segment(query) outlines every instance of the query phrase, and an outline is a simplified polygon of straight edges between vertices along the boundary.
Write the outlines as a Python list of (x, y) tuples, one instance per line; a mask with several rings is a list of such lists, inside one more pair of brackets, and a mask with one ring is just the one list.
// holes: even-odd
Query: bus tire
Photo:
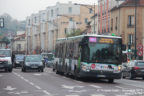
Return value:
[(75, 66), (74, 73), (74, 78), (75, 80), (79, 80), (78, 71), (77, 73), (77, 68)]
[(66, 63), (65, 72), (65, 74), (68, 78), (69, 74), (67, 65)]

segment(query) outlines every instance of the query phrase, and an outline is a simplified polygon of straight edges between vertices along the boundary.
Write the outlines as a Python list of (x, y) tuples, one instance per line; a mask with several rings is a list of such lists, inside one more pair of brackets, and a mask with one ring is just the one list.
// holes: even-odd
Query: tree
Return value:
[(82, 31), (79, 29), (78, 29), (71, 31), (71, 32), (66, 34), (66, 38), (67, 37), (77, 36), (82, 34)]

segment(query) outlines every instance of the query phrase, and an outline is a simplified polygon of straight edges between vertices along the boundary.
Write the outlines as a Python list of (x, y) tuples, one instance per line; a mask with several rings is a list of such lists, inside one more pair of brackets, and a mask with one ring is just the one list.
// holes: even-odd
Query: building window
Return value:
[(89, 23), (88, 22), (88, 18), (85, 18), (85, 24)]
[(30, 26), (30, 18), (28, 21), (28, 25)]
[(113, 29), (113, 19), (111, 19), (111, 32)]
[(67, 28), (65, 28), (65, 34), (67, 34)]
[(93, 11), (91, 7), (89, 10), (89, 13), (93, 13)]
[(71, 18), (69, 18), (69, 21), (73, 21), (73, 19)]
[(54, 13), (52, 9), (51, 11), (51, 16), (52, 18)]
[(37, 20), (37, 17), (35, 17), (35, 24)]
[(117, 29), (118, 18), (116, 17), (115, 29), (116, 31)]
[(69, 13), (72, 13), (72, 7), (69, 7)]
[(133, 45), (134, 43), (134, 35), (133, 34), (129, 34), (128, 37), (128, 45)]
[(128, 27), (134, 26), (134, 16), (133, 15), (129, 15), (128, 18)]

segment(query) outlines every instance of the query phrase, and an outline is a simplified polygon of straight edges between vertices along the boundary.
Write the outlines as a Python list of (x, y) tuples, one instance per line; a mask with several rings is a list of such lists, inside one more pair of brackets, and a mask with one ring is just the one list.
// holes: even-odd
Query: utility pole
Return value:
[(137, 26), (136, 27), (136, 22), (137, 16), (136, 18), (137, 8), (137, 0), (135, 0), (135, 50), (134, 55), (136, 60), (137, 55), (136, 52), (137, 54), (136, 43), (136, 30), (137, 32), (136, 28)]
[(94, 35), (96, 33), (95, 28), (95, 22), (96, 24), (95, 19), (95, 2), (94, 4)]

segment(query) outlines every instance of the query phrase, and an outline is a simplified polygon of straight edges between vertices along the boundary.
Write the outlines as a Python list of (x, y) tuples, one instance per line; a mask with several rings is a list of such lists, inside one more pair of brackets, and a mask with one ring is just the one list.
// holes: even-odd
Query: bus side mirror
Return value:
[(123, 51), (126, 50), (126, 44), (125, 46), (123, 43), (122, 48)]
[(122, 54), (122, 62), (127, 62), (127, 54)]

